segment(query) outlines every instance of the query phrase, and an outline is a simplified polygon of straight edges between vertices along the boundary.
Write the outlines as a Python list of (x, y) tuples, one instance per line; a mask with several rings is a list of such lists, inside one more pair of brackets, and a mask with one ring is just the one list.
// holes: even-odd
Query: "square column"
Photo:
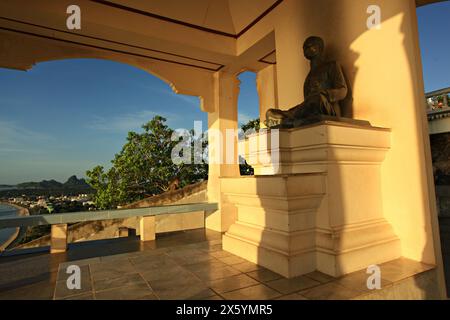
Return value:
[(54, 225), (51, 225), (51, 248), (50, 252), (53, 253), (59, 253), (67, 251), (67, 224), (58, 224)]
[(256, 85), (259, 98), (259, 104), (260, 122), (261, 128), (265, 127), (264, 123), (267, 110), (274, 108), (278, 108), (278, 99), (277, 84), (276, 65), (271, 65), (257, 72)]
[(153, 216), (145, 216), (139, 218), (139, 222), (140, 240), (143, 241), (151, 241), (155, 240), (156, 236), (155, 235), (155, 217)]
[(237, 134), (238, 124), (238, 115), (237, 104), (239, 92), (239, 81), (235, 75), (221, 72), (217, 72), (214, 76), (214, 91), (215, 111), (208, 113), (208, 146), (209, 150), (208, 193), (207, 192), (208, 202), (219, 202), (219, 210), (205, 217), (206, 228), (221, 232), (225, 232), (235, 220), (236, 216), (236, 210), (232, 207), (228, 207), (222, 200), (220, 181), (220, 177), (239, 177), (238, 150), (237, 146), (238, 138)]

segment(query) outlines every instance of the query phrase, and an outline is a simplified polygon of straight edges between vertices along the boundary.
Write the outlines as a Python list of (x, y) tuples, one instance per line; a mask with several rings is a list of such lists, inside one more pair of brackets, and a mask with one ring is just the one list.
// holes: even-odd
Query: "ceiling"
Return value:
[(232, 37), (237, 37), (247, 30), (280, 3), (283, 0), (178, 0), (92, 0), (95, 2), (112, 7), (120, 8), (120, 9), (183, 25)]
[(416, 0), (416, 5), (419, 6), (423, 6), (425, 5), (434, 3), (438, 2), (449, 1), (447, 0)]

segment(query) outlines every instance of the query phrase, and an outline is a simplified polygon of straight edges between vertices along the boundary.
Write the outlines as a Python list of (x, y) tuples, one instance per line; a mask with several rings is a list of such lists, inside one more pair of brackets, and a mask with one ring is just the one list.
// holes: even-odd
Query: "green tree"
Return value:
[[(135, 201), (167, 191), (170, 184), (175, 178), (179, 179), (181, 187), (207, 179), (208, 165), (203, 159), (203, 155), (207, 153), (207, 136), (203, 135), (199, 137), (194, 136), (194, 131), (185, 132), (185, 137), (172, 141), (174, 130), (165, 125), (166, 119), (160, 116), (155, 116), (152, 120), (142, 126), (143, 133), (129, 132), (124, 146), (111, 162), (113, 166), (108, 170), (101, 166), (97, 166), (87, 172), (87, 182), (95, 191), (94, 201), (97, 208), (108, 209), (131, 203)], [(186, 161), (175, 163), (172, 159), (172, 154), (175, 147), (179, 146), (190, 147), (186, 149), (180, 148), (180, 157), (183, 157), (183, 150), (189, 150), (190, 154), (185, 156)], [(259, 119), (254, 119), (241, 127), (245, 131), (252, 129), (259, 130)], [(253, 168), (246, 163), (240, 165), (241, 175), (253, 175)]]
[[(240, 138), (245, 138), (247, 135), (252, 133), (257, 132), (260, 130), (260, 119), (259, 118), (251, 120), (245, 124), (242, 125), (241, 128), (243, 130), (243, 134)], [(240, 155), (240, 175), (243, 176), (254, 175), (254, 169), (247, 163), (245, 159), (243, 159)]]
[(259, 118), (251, 120), (245, 124), (242, 125), (241, 128), (244, 132), (248, 131), (254, 129), (252, 130), (259, 131), (260, 129), (260, 119)]
[[(171, 157), (174, 148), (181, 140), (172, 141), (173, 130), (165, 124), (166, 119), (160, 116), (155, 116), (152, 120), (142, 126), (144, 133), (129, 132), (125, 145), (112, 161), (112, 167), (107, 172), (103, 167), (98, 166), (87, 172), (88, 182), (96, 191), (94, 199), (97, 207), (103, 209), (114, 208), (118, 206), (130, 203), (140, 199), (167, 191), (169, 184), (177, 177), (180, 181), (180, 187), (203, 180), (207, 178), (207, 164), (193, 164), (192, 162), (175, 164)], [(184, 143), (194, 144), (197, 139), (190, 138)], [(194, 153), (188, 158), (193, 159)], [(204, 141), (200, 142), (205, 145)]]

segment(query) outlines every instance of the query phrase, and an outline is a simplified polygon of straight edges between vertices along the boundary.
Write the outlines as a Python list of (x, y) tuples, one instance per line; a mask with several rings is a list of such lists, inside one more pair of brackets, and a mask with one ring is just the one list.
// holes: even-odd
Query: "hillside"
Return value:
[(31, 196), (49, 196), (72, 195), (76, 195), (82, 193), (93, 193), (94, 191), (87, 183), (84, 179), (79, 179), (75, 176), (71, 176), (64, 184), (55, 180), (44, 180), (40, 182), (29, 182), (21, 183), (15, 186), (9, 186), (6, 188), (0, 188), (0, 197), (16, 197), (24, 195)]
[(44, 180), (40, 182), (29, 182), (21, 183), (16, 186), (19, 189), (39, 189), (47, 190), (70, 189), (91, 189), (84, 179), (79, 179), (75, 176), (71, 176), (64, 184), (55, 180)]

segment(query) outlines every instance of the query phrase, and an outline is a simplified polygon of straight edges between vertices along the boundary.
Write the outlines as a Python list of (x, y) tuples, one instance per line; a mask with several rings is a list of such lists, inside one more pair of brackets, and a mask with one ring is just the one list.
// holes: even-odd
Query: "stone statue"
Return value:
[(303, 103), (285, 111), (277, 109), (269, 109), (266, 114), (266, 125), (270, 128), (289, 128), (296, 127), (320, 121), (321, 116), (340, 117), (340, 107), (339, 102), (343, 100), (347, 97), (348, 91), (347, 85), (340, 65), (335, 61), (325, 61), (324, 56), (324, 51), (325, 47), (324, 42), (320, 37), (309, 37), (305, 42), (303, 48), (305, 57), (310, 61), (311, 69), (304, 83), (304, 94), (305, 100)]

